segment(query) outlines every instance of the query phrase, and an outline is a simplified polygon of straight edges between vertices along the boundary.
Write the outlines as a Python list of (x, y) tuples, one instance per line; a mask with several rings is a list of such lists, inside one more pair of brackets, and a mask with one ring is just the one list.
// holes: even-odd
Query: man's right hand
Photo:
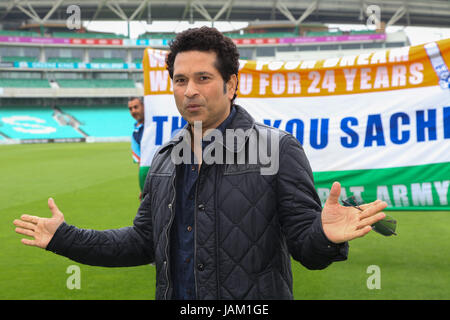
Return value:
[(25, 215), (27, 214), (22, 215), (20, 219), (15, 219), (13, 223), (16, 227), (15, 232), (31, 237), (35, 239), (22, 239), (21, 242), (26, 245), (39, 247), (45, 249), (49, 243), (58, 228), (64, 221), (64, 217), (62, 213), (58, 208), (52, 198), (48, 198), (48, 205), (52, 214), (52, 218), (43, 218), (35, 216)]

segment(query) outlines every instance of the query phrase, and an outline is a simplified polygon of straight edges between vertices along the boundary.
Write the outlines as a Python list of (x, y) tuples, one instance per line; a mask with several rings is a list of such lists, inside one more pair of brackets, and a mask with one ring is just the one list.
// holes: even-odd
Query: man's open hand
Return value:
[(45, 249), (58, 228), (64, 221), (64, 217), (61, 211), (57, 207), (53, 199), (49, 197), (48, 204), (49, 208), (52, 214), (52, 218), (43, 218), (35, 216), (25, 215), (27, 214), (22, 215), (20, 219), (15, 219), (13, 223), (16, 227), (15, 232), (31, 237), (35, 239), (22, 239), (21, 242), (26, 245), (39, 247)]
[(359, 211), (358, 209), (351, 207), (347, 207), (340, 205), (338, 201), (341, 191), (341, 187), (338, 182), (334, 182), (331, 188), (330, 194), (322, 210), (322, 223), (325, 234), (329, 240), (335, 243), (340, 243), (364, 236), (372, 229), (371, 225), (384, 218), (385, 214), (381, 211), (387, 207), (387, 203), (383, 201), (379, 200), (359, 206), (364, 211)]

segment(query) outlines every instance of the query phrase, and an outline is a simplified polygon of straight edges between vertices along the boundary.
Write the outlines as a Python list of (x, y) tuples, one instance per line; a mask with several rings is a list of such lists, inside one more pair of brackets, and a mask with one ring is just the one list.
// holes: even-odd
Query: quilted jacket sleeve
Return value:
[(328, 240), (322, 228), (321, 215), (322, 207), (318, 196), (314, 186), (312, 171), (305, 153), (299, 142), (291, 135), (285, 135), (280, 142), (280, 163), (278, 175), (278, 205), (281, 225), (287, 241), (289, 251), (293, 258), (309, 269), (321, 269), (325, 268), (333, 262), (338, 261), (346, 260), (348, 252), (348, 243), (336, 244)]
[(119, 267), (134, 266), (148, 264), (154, 261), (154, 251), (152, 229), (152, 222), (150, 212), (150, 195), (144, 191), (144, 196), (132, 226), (121, 228), (101, 231), (97, 230), (79, 229), (64, 222), (57, 230), (46, 249), (80, 263), (89, 265), (109, 267)]

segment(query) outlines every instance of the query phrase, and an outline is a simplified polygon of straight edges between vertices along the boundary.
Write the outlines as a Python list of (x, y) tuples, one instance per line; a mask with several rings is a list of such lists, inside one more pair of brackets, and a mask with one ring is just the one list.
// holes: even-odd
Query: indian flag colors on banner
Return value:
[[(424, 45), (384, 50), (352, 56), (310, 61), (240, 61), (240, 67), (237, 103), (246, 109), (257, 121), (289, 132), (301, 142), (313, 169), (317, 191), (322, 201), (326, 199), (333, 181), (339, 181), (343, 187), (341, 197), (355, 196), (367, 202), (379, 199), (386, 201), (392, 210), (450, 210), (450, 73), (450, 38)], [(142, 144), (141, 166), (148, 167), (157, 148), (175, 134), (186, 123), (177, 110), (174, 99), (172, 83), (165, 66), (166, 51), (147, 48), (144, 55), (145, 129)]]

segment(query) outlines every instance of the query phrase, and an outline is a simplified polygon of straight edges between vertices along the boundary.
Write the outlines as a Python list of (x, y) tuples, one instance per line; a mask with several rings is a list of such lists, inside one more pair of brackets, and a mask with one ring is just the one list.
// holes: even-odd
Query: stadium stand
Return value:
[(306, 36), (312, 37), (323, 36), (336, 36), (343, 35), (344, 33), (340, 31), (336, 31), (332, 32), (331, 31), (317, 32), (313, 32), (309, 31), (311, 32), (307, 32)]
[(90, 137), (126, 137), (130, 136), (134, 121), (129, 115), (128, 109), (123, 105), (108, 105), (104, 106), (64, 106), (60, 108), (64, 113), (73, 117), (80, 122), (79, 128)]
[(65, 57), (49, 57), (47, 60), (47, 62), (53, 63), (81, 63), (82, 61), (83, 60), (79, 58)]
[(48, 107), (26, 106), (5, 106), (0, 108), (0, 137), (3, 141), (5, 136), (12, 139), (64, 139), (88, 137), (97, 137), (101, 138), (112, 137), (129, 137), (134, 121), (129, 115), (128, 109), (122, 105), (108, 105), (94, 106), (78, 105), (80, 106)]
[(22, 88), (51, 88), (50, 84), (49, 84), (48, 80), (41, 79), (21, 78), (13, 79), (15, 78), (7, 79), (3, 79), (5, 78), (1, 79), (0, 80), (0, 89), (1, 87)]
[(61, 79), (57, 81), (57, 82), (61, 88), (135, 88), (135, 85), (133, 81), (129, 79), (91, 79), (87, 80), (83, 79)]
[(263, 33), (246, 33), (242, 34), (232, 33), (225, 33), (227, 36), (233, 39), (239, 39), (260, 38), (281, 38), (298, 37), (299, 35), (295, 33), (291, 32), (267, 32)]
[(0, 136), (4, 135), (12, 139), (28, 140), (31, 139), (59, 139), (82, 138), (82, 134), (76, 131), (73, 127), (66, 125), (60, 125), (56, 120), (54, 116), (54, 110), (49, 107), (12, 106), (4, 106), (0, 108), (0, 124)]
[(2, 59), (3, 62), (24, 62), (38, 62), (39, 59), (37, 57), (19, 56), (3, 56)]
[(92, 39), (120, 39), (127, 38), (126, 36), (122, 35), (112, 34), (106, 33), (102, 33), (86, 32), (82, 33), (76, 32), (54, 32), (53, 31), (52, 36), (56, 38), (71, 38)]
[(92, 58), (91, 61), (91, 63), (125, 63), (125, 61), (123, 59), (119, 58)]
[(175, 38), (175, 34), (163, 33), (145, 33), (138, 36), (138, 39), (171, 39)]
[(0, 35), (5, 36), (13, 36), (32, 37), (39, 37), (42, 36), (38, 33), (37, 32), (12, 30), (0, 30)]

